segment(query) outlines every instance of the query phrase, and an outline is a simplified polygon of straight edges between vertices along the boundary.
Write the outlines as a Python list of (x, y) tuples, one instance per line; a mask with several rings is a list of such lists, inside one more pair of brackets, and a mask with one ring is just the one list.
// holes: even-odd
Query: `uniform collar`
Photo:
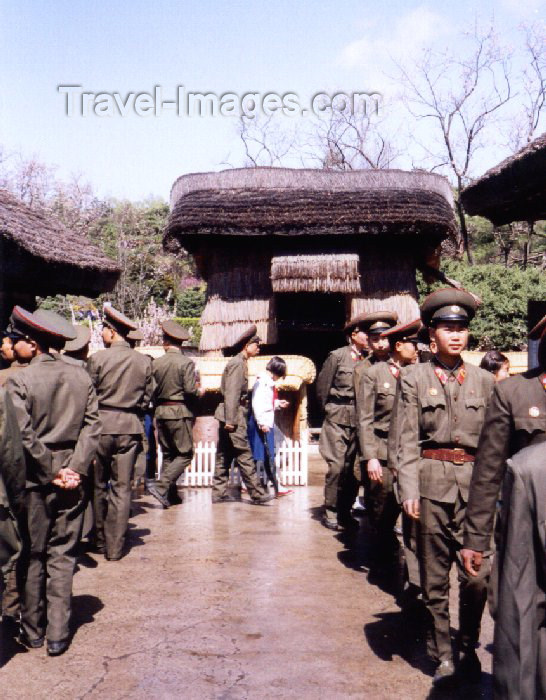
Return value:
[(352, 360), (359, 361), (363, 360), (365, 356), (364, 356), (363, 352), (356, 347), (353, 343), (350, 343), (349, 346), (351, 353)]
[(389, 358), (388, 363), (387, 361), (388, 367), (393, 377), (398, 378), (398, 377), (400, 373), (400, 368), (398, 364), (391, 358)]
[(41, 354), (36, 356), (32, 358), (29, 364), (35, 364), (39, 362), (57, 361), (55, 357), (49, 353), (43, 353)]
[(128, 342), (124, 340), (120, 340), (122, 341), (115, 341), (110, 345), (110, 349), (115, 349), (123, 347), (126, 348), (130, 348), (130, 346)]
[(172, 353), (181, 353), (181, 349), (177, 347), (171, 346), (169, 346), (166, 350), (165, 352), (167, 353), (171, 352)]
[(448, 382), (450, 375), (454, 375), (459, 385), (462, 385), (467, 375), (467, 370), (465, 369), (464, 362), (461, 357), (456, 367), (448, 368), (435, 356), (433, 360), (433, 371), (443, 386)]

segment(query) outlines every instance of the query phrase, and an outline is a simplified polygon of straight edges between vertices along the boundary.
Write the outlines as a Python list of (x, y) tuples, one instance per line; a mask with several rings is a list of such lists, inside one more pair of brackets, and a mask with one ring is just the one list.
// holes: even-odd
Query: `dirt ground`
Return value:
[[(490, 697), (492, 622), (486, 612), (479, 652), (483, 668), (481, 687), (466, 687), (451, 695), (431, 692), (431, 669), (425, 658), (420, 616), (411, 611), (402, 611), (397, 601), (397, 581), (384, 581), (370, 572), (369, 539), (365, 517), (357, 535), (337, 535), (323, 528), (318, 520), (321, 501), (323, 464), (317, 460), (313, 463), (309, 487), (298, 487), (293, 494), (262, 508), (242, 503), (210, 504), (210, 489), (187, 489), (184, 504), (165, 511), (149, 496), (135, 498), (126, 557), (118, 562), (108, 562), (98, 554), (82, 555), (74, 582), (73, 640), (70, 648), (62, 657), (48, 658), (44, 649), (24, 651), (2, 631), (0, 663), (0, 695), (4, 700), (105, 698), (109, 700), (202, 699), (229, 700), (281, 698), (339, 699), (355, 698), (419, 700), (425, 698), (461, 697), (467, 700)], [(457, 625), (456, 595), (452, 596), (453, 627)]]

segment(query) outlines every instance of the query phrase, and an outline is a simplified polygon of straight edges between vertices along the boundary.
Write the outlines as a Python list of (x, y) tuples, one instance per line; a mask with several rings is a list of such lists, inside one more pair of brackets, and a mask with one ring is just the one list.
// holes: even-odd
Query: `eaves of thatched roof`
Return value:
[(93, 296), (113, 288), (120, 274), (117, 264), (82, 236), (71, 231), (47, 212), (30, 208), (5, 190), (0, 190), (0, 269), (3, 285), (13, 290), (26, 291), (40, 295), (63, 293), (83, 294)]
[(344, 172), (279, 168), (245, 168), (212, 173), (191, 174), (180, 177), (171, 189), (171, 212), (164, 241), (167, 248), (175, 248), (178, 242), (185, 246), (203, 235), (238, 236), (263, 236), (400, 234), (417, 235), (440, 241), (455, 230), (451, 190), (446, 179), (436, 174), (395, 170), (365, 170)]
[(468, 214), (484, 216), (497, 226), (516, 221), (533, 221), (546, 219), (546, 132), (515, 154), (488, 171), (480, 178), (463, 190), (461, 197), (464, 208)]

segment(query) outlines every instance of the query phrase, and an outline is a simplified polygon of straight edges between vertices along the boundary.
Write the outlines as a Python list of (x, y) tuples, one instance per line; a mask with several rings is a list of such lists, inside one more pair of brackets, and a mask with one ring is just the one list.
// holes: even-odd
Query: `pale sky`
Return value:
[[(189, 91), (225, 93), (296, 93), (302, 103), (317, 92), (389, 91), (390, 59), (404, 62), (417, 54), (425, 44), (450, 45), (475, 21), (493, 21), (503, 42), (517, 42), (517, 24), (546, 18), (546, 0), (447, 0), (443, 3), (394, 0), (303, 0), (251, 1), (119, 0), (115, 2), (75, 0), (0, 0), (0, 144), (7, 153), (18, 152), (56, 167), (59, 178), (82, 174), (100, 195), (137, 200), (153, 195), (167, 199), (172, 182), (181, 174), (243, 164), (244, 156), (233, 116), (186, 117), (165, 110), (160, 116), (66, 116), (64, 95), (58, 93), (58, 85), (81, 85), (83, 90), (94, 93), (118, 93), (123, 100), (129, 93), (153, 92), (154, 86), (162, 86), (163, 99), (173, 99), (179, 84)], [(478, 166), (483, 171), (508, 154), (498, 143), (483, 154)]]

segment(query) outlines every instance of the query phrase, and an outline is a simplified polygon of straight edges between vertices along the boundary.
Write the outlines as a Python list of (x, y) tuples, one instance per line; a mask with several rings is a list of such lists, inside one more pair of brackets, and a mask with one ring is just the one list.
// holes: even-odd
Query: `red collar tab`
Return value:
[(543, 373), (540, 378), (542, 385), (545, 391), (546, 391), (546, 373)]
[(461, 385), (462, 385), (467, 375), (467, 371), (464, 367), (460, 367), (455, 376), (460, 386)]
[(434, 369), (434, 372), (437, 377), (443, 386), (446, 384), (448, 380), (448, 376), (447, 372), (437, 365)]
[[(389, 369), (393, 377), (398, 378), (400, 373), (400, 370), (397, 366), (393, 364), (389, 364)], [(546, 384), (545, 387), (546, 389)]]

